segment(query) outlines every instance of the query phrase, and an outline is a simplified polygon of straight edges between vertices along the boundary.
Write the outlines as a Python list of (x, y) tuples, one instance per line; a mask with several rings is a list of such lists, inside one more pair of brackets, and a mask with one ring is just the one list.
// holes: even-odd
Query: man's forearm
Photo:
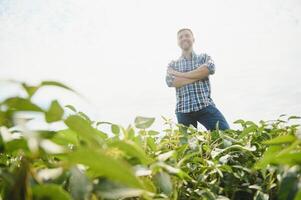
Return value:
[(209, 74), (209, 68), (208, 70), (207, 65), (203, 64), (204, 65), (201, 65), (197, 68), (194, 70), (187, 72), (176, 72), (175, 76), (186, 78), (192, 79), (196, 79), (200, 80), (206, 78)]
[(187, 78), (183, 77), (178, 77), (176, 76), (172, 83), (172, 87), (174, 87), (178, 88), (191, 83), (198, 81), (199, 79), (194, 78), (194, 79)]

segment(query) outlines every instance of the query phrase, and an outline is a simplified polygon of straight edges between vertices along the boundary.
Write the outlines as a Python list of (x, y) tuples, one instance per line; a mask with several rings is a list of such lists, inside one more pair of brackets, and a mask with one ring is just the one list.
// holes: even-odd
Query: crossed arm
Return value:
[(176, 88), (184, 86), (184, 85), (192, 83), (205, 78), (210, 74), (210, 72), (207, 66), (207, 64), (202, 64), (204, 65), (201, 65), (197, 68), (194, 70), (187, 72), (180, 72), (176, 71), (170, 67), (168, 67), (167, 72), (168, 75), (170, 76), (174, 76), (174, 78), (171, 83), (170, 81), (169, 87), (176, 87)]

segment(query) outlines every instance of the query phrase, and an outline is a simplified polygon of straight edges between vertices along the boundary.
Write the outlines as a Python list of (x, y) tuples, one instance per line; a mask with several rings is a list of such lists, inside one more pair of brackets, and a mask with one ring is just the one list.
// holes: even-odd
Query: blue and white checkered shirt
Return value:
[[(176, 89), (176, 101), (177, 99), (175, 113), (179, 112), (184, 113), (192, 112), (193, 111), (197, 111), (209, 105), (215, 105), (211, 97), (211, 88), (209, 78), (209, 76), (207, 77), (190, 84), (185, 85)], [(182, 56), (176, 60), (171, 61), (168, 65), (177, 71), (182, 72), (187, 72), (195, 69), (201, 65), (206, 64), (209, 70), (209, 75), (211, 75), (215, 73), (215, 65), (213, 61), (210, 56), (205, 53), (199, 54), (198, 55), (192, 50), (192, 58), (188, 59)], [(167, 73), (165, 81), (169, 88), (171, 87), (174, 76)]]

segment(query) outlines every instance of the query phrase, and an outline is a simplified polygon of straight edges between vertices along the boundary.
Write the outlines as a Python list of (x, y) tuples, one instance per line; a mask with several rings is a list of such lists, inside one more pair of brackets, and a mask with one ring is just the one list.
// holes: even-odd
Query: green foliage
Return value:
[(45, 114), (46, 122), (49, 122), (47, 123), (58, 121), (62, 119), (64, 112), (63, 108), (62, 108), (57, 100), (53, 100), (51, 104), (49, 109)]
[[(188, 199), (192, 200), (207, 199), (231, 199), (235, 200), (246, 199), (299, 200), (301, 195), (301, 167), (301, 134), (298, 123), (293, 125), (292, 121), (301, 118), (297, 116), (290, 116), (284, 119), (285, 115), (281, 115), (277, 120), (261, 121), (257, 123), (240, 119), (233, 122), (242, 126), (240, 130), (230, 130), (199, 131), (192, 126), (186, 127), (180, 124), (176, 124), (163, 116), (165, 129), (161, 131), (150, 130), (151, 125), (155, 122), (154, 118), (138, 116), (134, 121), (134, 126), (130, 125), (126, 128), (114, 123), (92, 121), (88, 116), (71, 105), (62, 106), (57, 100), (50, 100), (50, 107), (44, 110), (30, 100), (42, 86), (54, 86), (73, 91), (69, 86), (53, 81), (45, 81), (35, 86), (30, 86), (25, 83), (20, 83), (28, 97), (10, 97), (0, 102), (0, 199), (56, 199), (92, 200), (115, 199), (167, 199)], [(59, 130), (33, 130), (29, 128), (27, 123), (35, 118), (20, 120), (15, 117), (18, 112), (26, 113), (35, 112), (43, 114), (46, 123), (59, 122), (63, 123), (67, 126)], [(100, 125), (109, 125), (111, 132), (107, 133), (100, 129)], [(67, 114), (64, 109), (68, 109), (73, 114)]]
[(42, 185), (37, 185), (32, 188), (33, 198), (33, 200), (37, 200), (54, 199), (67, 200), (71, 200), (71, 198), (69, 194), (64, 190), (63, 190), (61, 186), (54, 184), (44, 184)]

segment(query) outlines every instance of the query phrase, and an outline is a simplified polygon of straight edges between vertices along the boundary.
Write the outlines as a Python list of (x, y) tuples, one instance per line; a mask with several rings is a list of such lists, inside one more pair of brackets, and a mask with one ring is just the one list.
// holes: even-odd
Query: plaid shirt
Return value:
[[(179, 112), (186, 113), (199, 110), (209, 105), (215, 105), (211, 97), (211, 88), (209, 79), (209, 75), (208, 77), (190, 84), (185, 85), (176, 89), (176, 97), (177, 101), (176, 106), (175, 113)], [(171, 67), (175, 70), (181, 72), (187, 72), (195, 69), (202, 64), (206, 64), (209, 70), (209, 74), (211, 75), (215, 73), (215, 65), (213, 61), (210, 56), (205, 53), (197, 55), (193, 50), (192, 53), (192, 59), (188, 59), (182, 56), (177, 60), (173, 60), (167, 65)], [(172, 87), (172, 83), (174, 76), (167, 73), (165, 80), (168, 87)]]

